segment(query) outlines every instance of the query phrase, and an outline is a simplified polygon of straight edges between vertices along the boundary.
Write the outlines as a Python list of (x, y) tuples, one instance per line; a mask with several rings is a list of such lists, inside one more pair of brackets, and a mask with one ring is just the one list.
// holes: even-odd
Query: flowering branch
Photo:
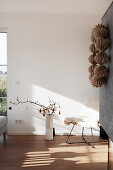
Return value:
[[(58, 109), (59, 111), (59, 116), (60, 114), (60, 108), (61, 108), (59, 103), (54, 102), (54, 101), (49, 98), (49, 105), (47, 106), (43, 105), (38, 102), (38, 100), (35, 102), (28, 99), (24, 101), (20, 101), (18, 97), (17, 96), (16, 102), (9, 101), (11, 102), (8, 103), (16, 105), (29, 103), (32, 104), (36, 105), (40, 107), (39, 112), (43, 114), (44, 117), (46, 114), (54, 114)], [(13, 109), (11, 108), (13, 107), (9, 107), (9, 110)]]

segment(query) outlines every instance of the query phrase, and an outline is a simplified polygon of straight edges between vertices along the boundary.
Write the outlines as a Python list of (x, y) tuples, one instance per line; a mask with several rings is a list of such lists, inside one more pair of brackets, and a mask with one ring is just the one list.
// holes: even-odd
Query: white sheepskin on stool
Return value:
[(64, 122), (66, 125), (70, 125), (70, 123), (77, 125), (79, 125), (79, 122), (84, 122), (82, 118), (71, 117), (67, 117), (64, 121)]

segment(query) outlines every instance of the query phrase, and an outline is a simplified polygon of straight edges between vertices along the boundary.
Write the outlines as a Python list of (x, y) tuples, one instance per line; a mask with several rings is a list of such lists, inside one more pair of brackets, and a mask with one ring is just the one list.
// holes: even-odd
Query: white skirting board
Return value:
[[(9, 134), (7, 135), (45, 135), (45, 132), (25, 132), (27, 131), (23, 132), (19, 132), (11, 131), (7, 133)], [(56, 132), (55, 135), (61, 135), (66, 136), (70, 133), (64, 132), (65, 133), (57, 132)], [(100, 135), (99, 132), (92, 131), (94, 132), (92, 133), (96, 136), (99, 136)], [(82, 132), (80, 133), (72, 133), (72, 135), (80, 136)], [(90, 133), (86, 133), (88, 132), (84, 133), (84, 135), (89, 135), (90, 137), (91, 133), (89, 132)]]

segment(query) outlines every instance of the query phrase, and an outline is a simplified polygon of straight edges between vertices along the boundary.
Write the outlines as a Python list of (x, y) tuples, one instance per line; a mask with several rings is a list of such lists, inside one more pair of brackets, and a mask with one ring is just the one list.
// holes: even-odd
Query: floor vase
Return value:
[(45, 139), (48, 140), (53, 140), (53, 115), (46, 115), (46, 120), (45, 133)]

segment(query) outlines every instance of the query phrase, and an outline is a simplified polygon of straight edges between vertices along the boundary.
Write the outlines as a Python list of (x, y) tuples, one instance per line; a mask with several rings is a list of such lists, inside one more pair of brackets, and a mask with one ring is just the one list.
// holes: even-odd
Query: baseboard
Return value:
[[(8, 132), (8, 135), (45, 135), (45, 132), (16, 132), (12, 131), (14, 132)], [(64, 133), (66, 132), (62, 133), (64, 132), (60, 133), (57, 133), (59, 132), (55, 133), (55, 135), (61, 135), (66, 136), (70, 134), (68, 133)], [(71, 135), (81, 136), (81, 133), (74, 133)], [(94, 136), (99, 136), (99, 133), (94, 133)], [(83, 134), (89, 136), (92, 134), (88, 133)]]
[(19, 132), (15, 131), (8, 131), (8, 135), (45, 135), (45, 133), (43, 132), (33, 132), (25, 131), (21, 132), (17, 131)]

